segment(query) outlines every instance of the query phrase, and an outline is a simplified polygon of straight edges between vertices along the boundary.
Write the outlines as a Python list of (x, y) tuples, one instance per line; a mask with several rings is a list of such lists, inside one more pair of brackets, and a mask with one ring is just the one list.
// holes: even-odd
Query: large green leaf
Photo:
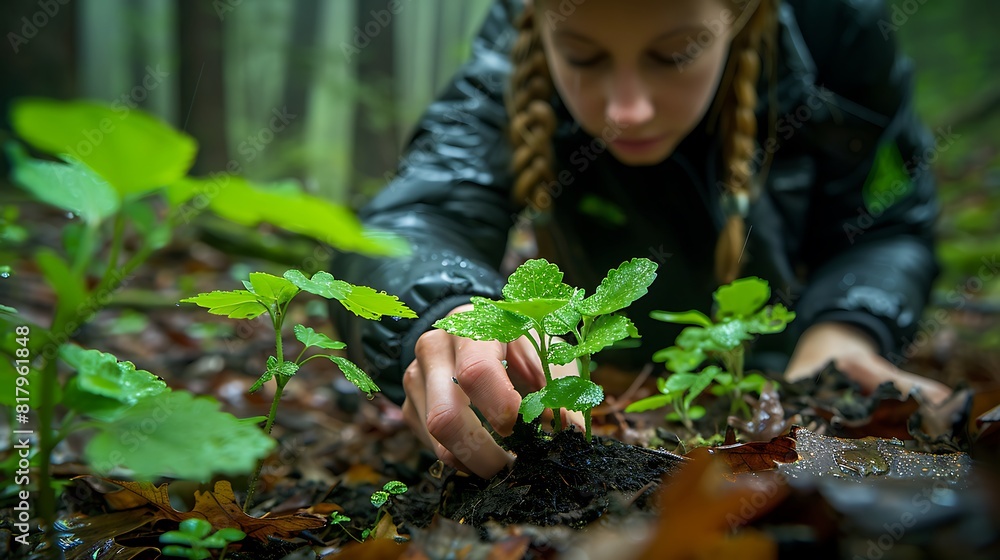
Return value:
[(545, 407), (554, 409), (563, 408), (581, 412), (589, 410), (600, 404), (604, 399), (603, 389), (591, 381), (575, 376), (569, 376), (555, 379), (546, 385), (541, 401)]
[(89, 466), (100, 472), (105, 472), (118, 465), (132, 470), (134, 479), (151, 480), (160, 476), (170, 476), (184, 480), (206, 481), (216, 474), (239, 475), (250, 472), (275, 446), (275, 441), (257, 428), (219, 410), (219, 403), (208, 397), (196, 397), (184, 391), (174, 391), (142, 399), (114, 421), (100, 426), (98, 432), (86, 447), (85, 454)]
[(770, 299), (771, 292), (767, 282), (757, 277), (746, 277), (733, 282), (717, 289), (713, 296), (717, 304), (716, 316), (718, 319), (735, 317), (740, 318), (750, 316), (762, 307)]
[(325, 199), (304, 193), (296, 183), (288, 182), (267, 186), (254, 185), (239, 176), (217, 175), (210, 178), (187, 178), (171, 186), (168, 197), (177, 204), (195, 196), (199, 207), (205, 207), (229, 221), (251, 227), (266, 222), (292, 232), (308, 236), (341, 250), (374, 255), (396, 256), (408, 253), (409, 247), (406, 242), (391, 234), (367, 230), (348, 207), (335, 204)]
[(34, 98), (25, 98), (14, 102), (11, 114), (12, 125), (17, 134), (34, 147), (51, 154), (67, 153), (82, 161), (104, 178), (122, 195), (140, 194), (175, 182), (185, 175), (194, 161), (197, 145), (193, 138), (172, 128), (149, 114), (120, 104), (113, 107), (87, 101), (62, 101)]
[(638, 338), (638, 332), (632, 322), (625, 316), (602, 316), (597, 319), (587, 335), (586, 340), (576, 346), (565, 343), (555, 343), (550, 348), (548, 359), (552, 364), (565, 364), (585, 355), (592, 355), (617, 342), (629, 338)]
[(594, 294), (580, 302), (578, 309), (583, 315), (594, 316), (613, 313), (626, 307), (642, 296), (646, 294), (649, 287), (655, 279), (657, 265), (653, 261), (643, 258), (636, 258), (621, 265), (616, 269), (610, 271), (606, 277), (597, 288)]
[(557, 265), (550, 263), (544, 259), (533, 259), (525, 262), (512, 273), (502, 291), (503, 297), (508, 300), (515, 301), (520, 301), (539, 298), (544, 299), (556, 299), (567, 300), (573, 293), (573, 289), (562, 282), (563, 274)]
[(747, 326), (748, 332), (762, 334), (770, 334), (782, 332), (791, 321), (795, 318), (796, 314), (788, 310), (783, 304), (774, 304), (776, 305), (766, 307), (744, 320)]
[(238, 319), (252, 319), (268, 311), (267, 307), (258, 301), (258, 297), (250, 291), (244, 290), (236, 290), (232, 291), (215, 291), (180, 300), (183, 303), (192, 303), (208, 309), (209, 314), (221, 315)]
[(542, 322), (543, 328), (546, 333), (552, 336), (560, 336), (574, 331), (579, 325), (582, 319), (581, 313), (577, 309), (578, 304), (584, 299), (585, 292), (581, 289), (576, 289), (566, 305), (554, 311), (544, 318)]
[(342, 342), (333, 340), (328, 336), (322, 333), (317, 332), (312, 328), (301, 325), (294, 325), (293, 330), (296, 337), (306, 348), (315, 347), (326, 349), (337, 350), (346, 348), (346, 344)]
[(503, 343), (508, 343), (528, 334), (533, 326), (532, 320), (526, 316), (504, 310), (498, 307), (489, 299), (474, 296), (471, 301), (475, 305), (472, 310), (450, 315), (435, 322), (433, 326), (444, 330), (451, 334), (481, 341), (497, 340)]
[(285, 272), (283, 277), (291, 282), (297, 287), (302, 290), (329, 299), (336, 299), (340, 300), (346, 298), (352, 286), (347, 282), (335, 279), (332, 275), (324, 271), (320, 271), (314, 274), (311, 279), (306, 277), (301, 271), (292, 269)]
[(45, 203), (76, 214), (87, 224), (96, 225), (117, 212), (121, 204), (120, 196), (107, 181), (84, 164), (73, 160), (62, 163), (40, 160), (29, 157), (20, 145), (10, 142), (6, 146), (8, 154), (13, 163), (11, 177), (13, 182), (30, 193), (37, 199)]
[(379, 388), (369, 376), (355, 364), (346, 358), (335, 356), (328, 356), (329, 359), (338, 365), (345, 378), (356, 386), (362, 391), (366, 393), (369, 398), (372, 397), (372, 393), (380, 390)]

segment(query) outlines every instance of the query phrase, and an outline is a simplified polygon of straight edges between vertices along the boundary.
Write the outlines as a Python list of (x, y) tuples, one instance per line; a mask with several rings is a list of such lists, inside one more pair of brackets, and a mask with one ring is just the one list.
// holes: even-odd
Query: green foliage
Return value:
[[(541, 361), (547, 384), (540, 390), (524, 396), (519, 412), (526, 422), (531, 422), (543, 413), (546, 408), (576, 410), (584, 413), (588, 440), (590, 436), (590, 410), (603, 401), (603, 389), (589, 380), (590, 355), (623, 340), (640, 336), (628, 317), (612, 314), (623, 309), (644, 294), (655, 278), (656, 264), (646, 259), (634, 259), (609, 272), (591, 297), (586, 297), (583, 291), (563, 283), (563, 274), (556, 265), (541, 259), (528, 261), (515, 270), (502, 290), (503, 300), (496, 301), (480, 297), (471, 298), (474, 309), (439, 320), (433, 325), (455, 335), (483, 341), (492, 339), (506, 344), (525, 336), (532, 343)], [(554, 364), (566, 364), (578, 360), (580, 376), (553, 379), (550, 367)], [(554, 339), (571, 332), (579, 343), (575, 345)], [(560, 426), (559, 415), (555, 414), (556, 427)]]
[[(661, 321), (691, 325), (682, 330), (675, 341), (675, 345), (655, 352), (653, 361), (662, 362), (671, 373), (665, 380), (658, 380), (659, 394), (637, 401), (626, 408), (626, 412), (640, 412), (672, 405), (673, 410), (666, 419), (680, 421), (692, 430), (692, 422), (705, 414), (704, 408), (693, 404), (695, 399), (712, 386), (712, 393), (718, 396), (730, 395), (733, 409), (745, 407), (742, 398), (743, 393), (760, 392), (766, 380), (759, 374), (743, 375), (744, 344), (758, 335), (782, 332), (795, 315), (782, 304), (766, 305), (772, 294), (766, 281), (756, 277), (750, 277), (737, 280), (716, 290), (713, 295), (716, 305), (712, 319), (696, 310), (679, 313), (653, 311), (650, 316)], [(716, 359), (725, 369), (710, 364), (699, 372), (695, 371), (708, 359)]]
[(209, 558), (211, 555), (208, 549), (218, 549), (225, 548), (228, 544), (242, 540), (247, 536), (244, 532), (235, 528), (223, 528), (210, 535), (213, 526), (207, 521), (200, 518), (190, 518), (180, 522), (178, 530), (165, 532), (160, 537), (160, 542), (168, 545), (163, 548), (162, 553), (167, 556), (173, 556), (199, 560)]
[(123, 412), (114, 420), (100, 426), (100, 430), (87, 447), (85, 454), (90, 464), (100, 470), (108, 466), (109, 458), (115, 458), (117, 463), (130, 469), (138, 479), (148, 480), (157, 476), (168, 475), (182, 479), (206, 481), (214, 474), (244, 474), (252, 471), (258, 461), (265, 457), (275, 446), (274, 440), (268, 437), (256, 426), (247, 424), (229, 414), (220, 411), (218, 402), (208, 397), (196, 397), (185, 391), (171, 391), (154, 397), (144, 398)]
[[(346, 378), (371, 398), (379, 388), (363, 370), (346, 358), (318, 352), (304, 358), (307, 349), (342, 350), (347, 345), (303, 325), (296, 325), (292, 328), (296, 338), (304, 347), (293, 361), (285, 358), (282, 331), (288, 307), (296, 295), (303, 291), (341, 302), (345, 308), (364, 318), (379, 319), (384, 315), (413, 318), (417, 315), (395, 297), (364, 286), (358, 286), (336, 279), (327, 272), (318, 272), (309, 278), (300, 271), (292, 269), (285, 272), (281, 277), (259, 272), (249, 273), (249, 280), (242, 283), (247, 290), (221, 291), (200, 294), (180, 300), (207, 308), (209, 313), (238, 318), (253, 318), (265, 313), (270, 316), (275, 334), (275, 355), (268, 357), (265, 371), (250, 388), (250, 392), (258, 391), (265, 383), (274, 379), (277, 387), (264, 431), (270, 433), (284, 387), (304, 363), (314, 358), (327, 358), (338, 366)], [(261, 465), (259, 464), (243, 509), (249, 506)]]

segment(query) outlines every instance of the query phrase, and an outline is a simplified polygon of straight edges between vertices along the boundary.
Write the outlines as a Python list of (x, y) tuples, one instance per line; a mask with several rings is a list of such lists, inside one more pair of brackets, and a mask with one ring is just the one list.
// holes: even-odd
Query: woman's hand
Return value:
[[(518, 415), (522, 394), (540, 389), (545, 383), (540, 361), (530, 341), (525, 338), (506, 344), (494, 341), (484, 342), (454, 336), (435, 328), (423, 334), (416, 343), (414, 360), (405, 371), (403, 381), (406, 398), (403, 405), (404, 418), (415, 432), (443, 462), (458, 469), (486, 478), (491, 477), (513, 461), (513, 457), (497, 445), (470, 405), (476, 408), (495, 431), (504, 436), (511, 434)], [(552, 367), (553, 377), (577, 375), (575, 363)], [(583, 426), (582, 416), (577, 413), (567, 413), (562, 416), (569, 422)], [(455, 309), (448, 315), (472, 309), (472, 304), (466, 304)]]
[(816, 324), (803, 333), (791, 358), (785, 374), (786, 380), (793, 381), (814, 376), (830, 361), (834, 361), (837, 368), (860, 385), (863, 391), (870, 392), (886, 381), (891, 381), (905, 397), (915, 387), (931, 403), (940, 403), (953, 392), (946, 386), (936, 381), (901, 370), (877, 354), (876, 343), (861, 330), (848, 324), (830, 322)]

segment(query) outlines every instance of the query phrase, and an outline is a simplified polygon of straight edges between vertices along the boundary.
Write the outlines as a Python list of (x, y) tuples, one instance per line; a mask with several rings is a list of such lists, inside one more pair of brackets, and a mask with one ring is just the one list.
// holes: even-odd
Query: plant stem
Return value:
[[(552, 382), (551, 367), (547, 355), (547, 336), (543, 331), (539, 330), (539, 344), (537, 348), (542, 366), (544, 376), (547, 384)], [(562, 430), (561, 415), (560, 410), (552, 409), (553, 414), (554, 430), (558, 432)]]
[[(279, 375), (275, 375), (276, 388), (264, 429), (265, 434), (270, 435), (275, 419), (283, 389), (290, 379)], [(281, 333), (284, 313), (279, 309), (274, 309), (269, 311), (275, 331), (275, 342), (276, 356), (279, 366), (283, 361), (283, 350)], [(264, 465), (265, 459), (261, 459), (258, 464), (249, 482), (247, 495), (243, 507), (243, 511), (247, 512), (256, 489), (257, 484)]]
[[(580, 357), (579, 366), (581, 377), (586, 380), (590, 380), (590, 366), (591, 358), (589, 354)], [(591, 409), (588, 409), (583, 412), (585, 423), (585, 437), (587, 442), (590, 442), (592, 438), (592, 429), (591, 431), (592, 422)]]

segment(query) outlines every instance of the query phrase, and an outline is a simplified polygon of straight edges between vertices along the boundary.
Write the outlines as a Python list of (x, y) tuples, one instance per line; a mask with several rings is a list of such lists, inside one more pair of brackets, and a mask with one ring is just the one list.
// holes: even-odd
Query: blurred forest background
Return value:
[[(0, 51), (0, 137), (9, 137), (8, 107), (11, 100), (23, 96), (96, 99), (114, 103), (134, 103), (195, 137), (200, 145), (193, 175), (223, 171), (230, 162), (239, 162), (242, 174), (257, 181), (298, 179), (308, 191), (356, 208), (384, 186), (410, 129), (427, 104), (469, 53), (471, 40), (492, 0), (403, 0), (391, 3), (387, 0), (3, 0), (0, 13), (5, 42)], [(930, 129), (949, 129), (960, 138), (935, 161), (944, 211), (940, 224), (942, 260), (947, 268), (938, 283), (937, 301), (949, 307), (948, 294), (958, 291), (963, 308), (970, 300), (978, 311), (994, 319), (1000, 311), (1000, 282), (995, 271), (982, 276), (984, 262), (995, 262), (1000, 252), (1000, 46), (995, 29), (1000, 4), (991, 0), (887, 0), (898, 27), (887, 30), (918, 63), (917, 106)], [(1000, 331), (992, 319), (982, 344), (1000, 347)], [(280, 130), (267, 130), (277, 113), (290, 122)], [(1, 164), (0, 195), (9, 189), (5, 164)]]

